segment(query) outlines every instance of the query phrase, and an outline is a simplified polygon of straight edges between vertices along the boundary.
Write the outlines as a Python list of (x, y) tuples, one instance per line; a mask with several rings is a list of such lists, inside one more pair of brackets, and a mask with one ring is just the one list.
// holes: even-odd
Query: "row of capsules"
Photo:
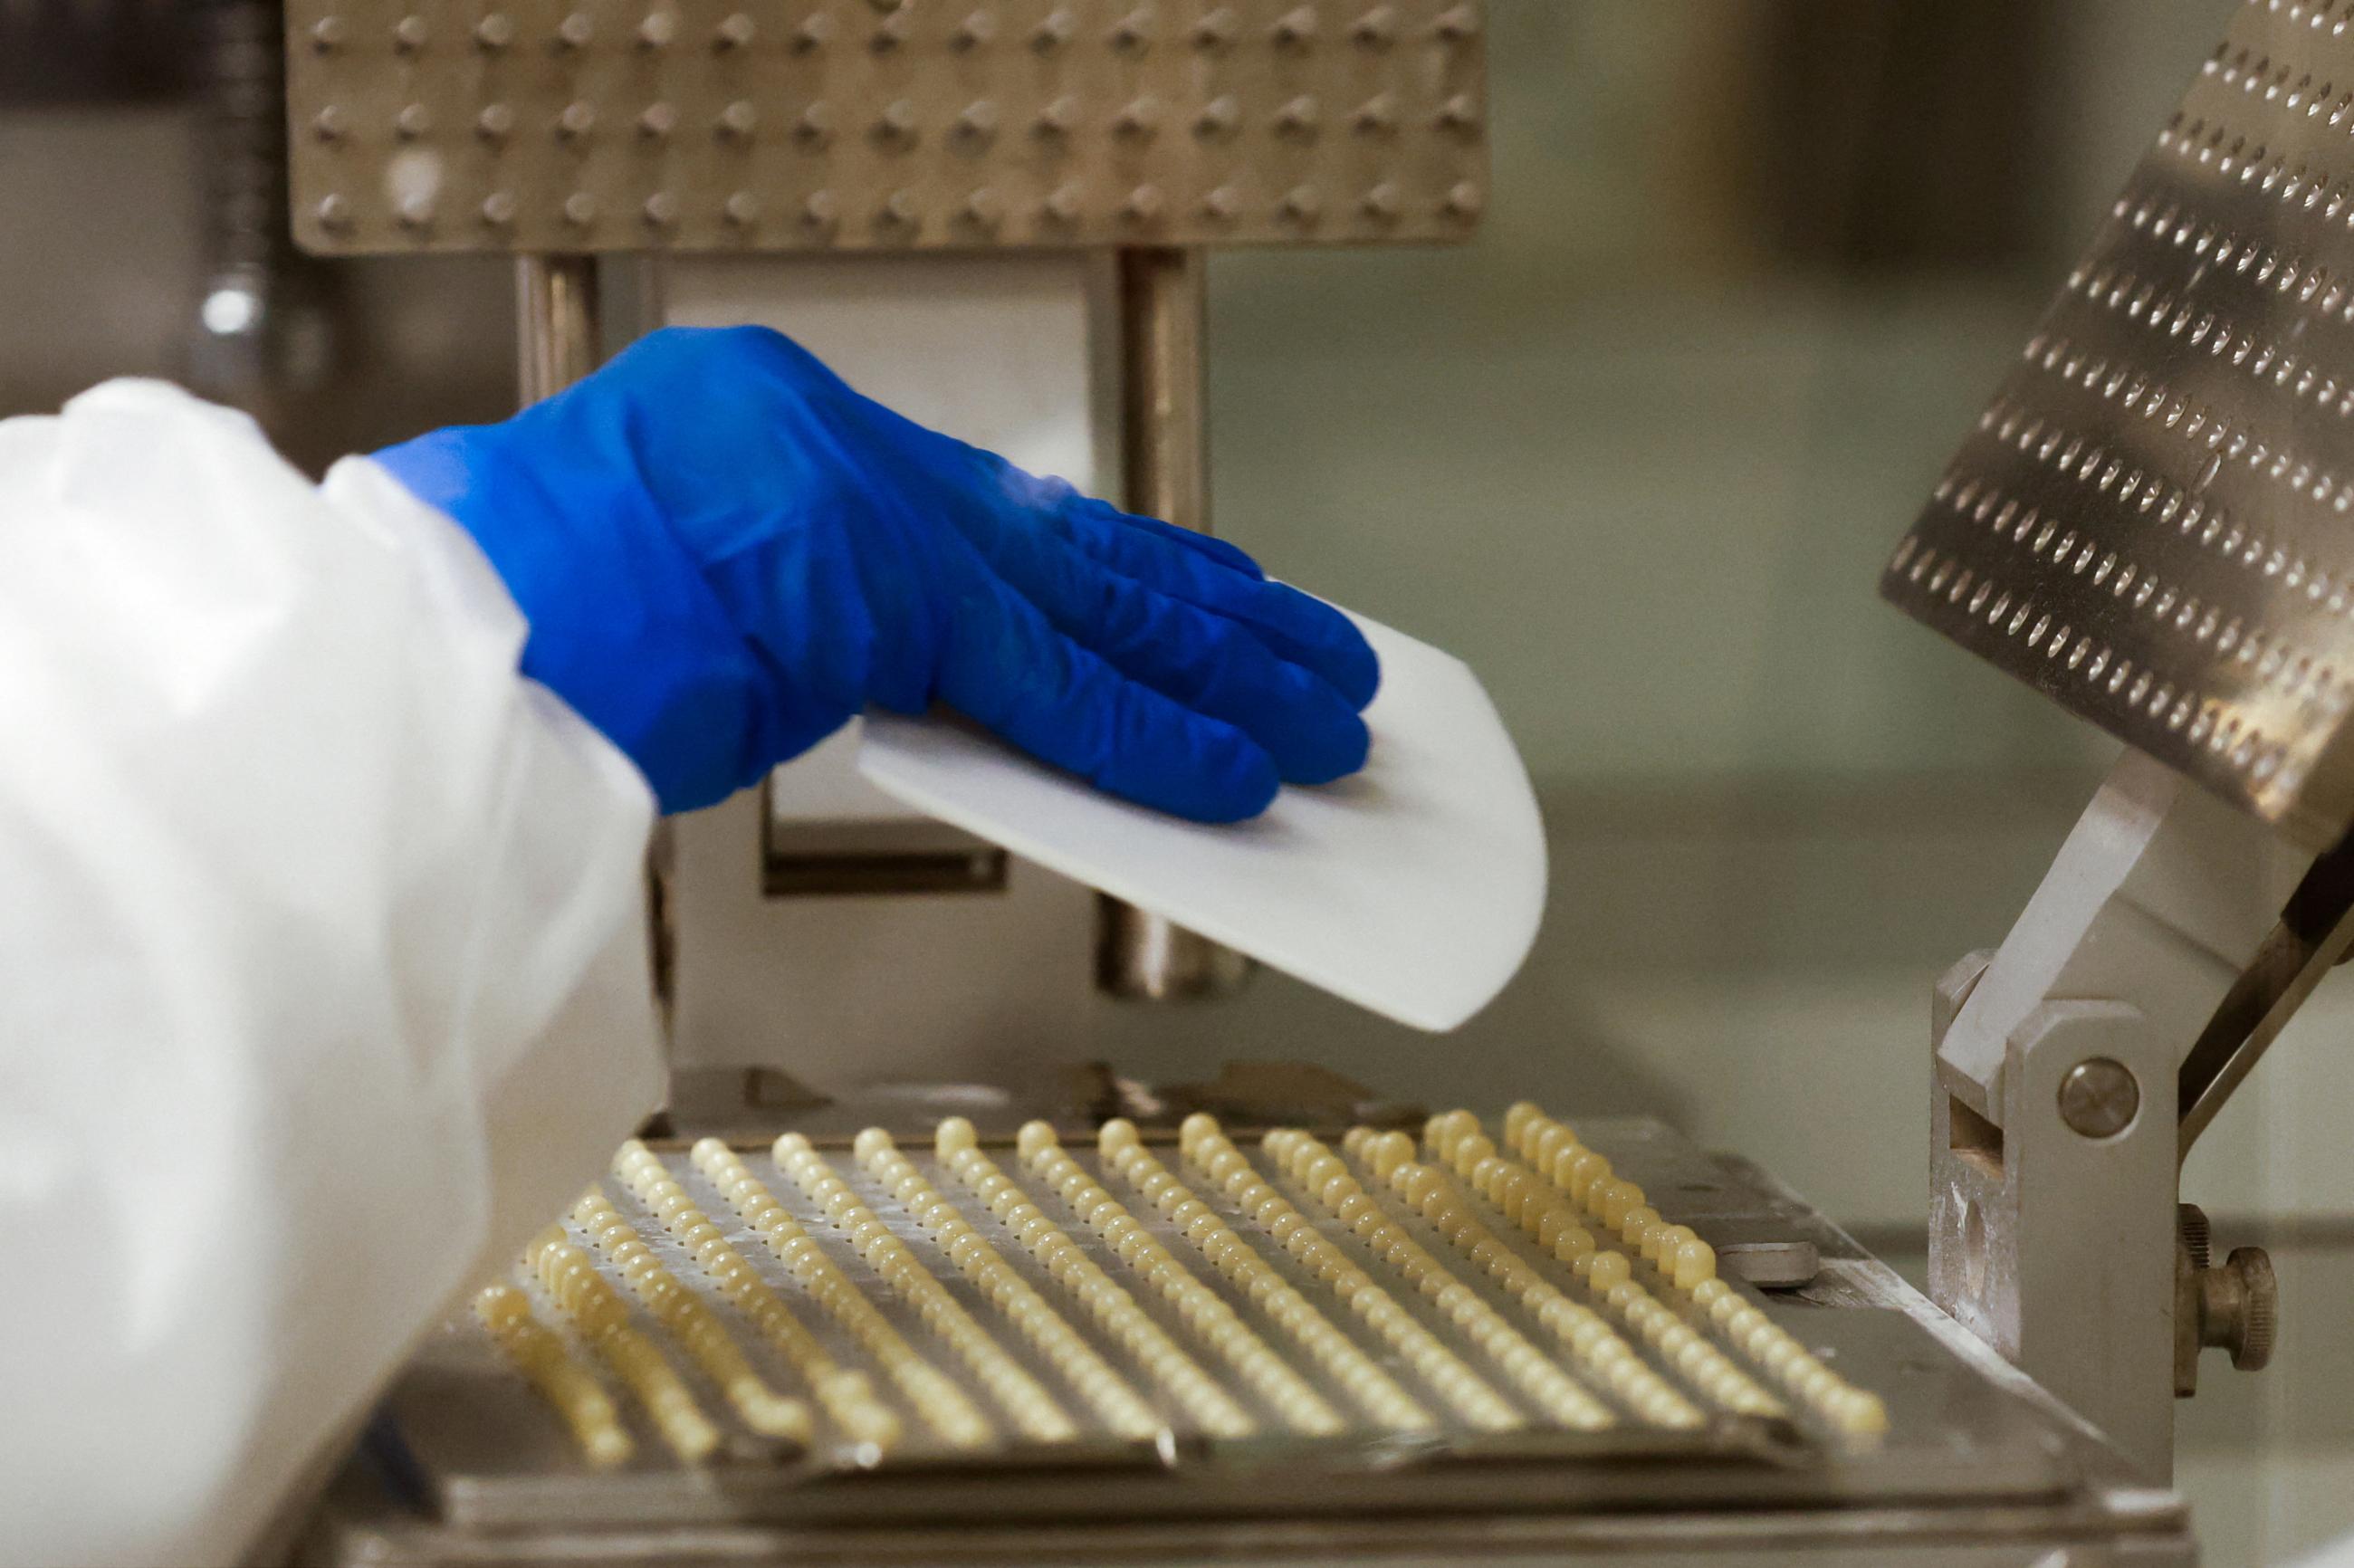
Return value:
[(550, 1298), (567, 1317), (580, 1337), (636, 1398), (667, 1444), (685, 1463), (699, 1463), (719, 1446), (721, 1433), (704, 1413), (692, 1392), (652, 1340), (631, 1325), (628, 1307), (599, 1273), (588, 1253), (567, 1239), (561, 1224), (551, 1224), (528, 1245), (524, 1257)]
[(1526, 1228), (1564, 1222), (1549, 1218), (1561, 1210), (1560, 1197), (1602, 1224), (1648, 1261), (1714, 1326), (1719, 1334), (1837, 1432), (1860, 1436), (1883, 1432), (1889, 1421), (1881, 1397), (1848, 1383), (1751, 1300), (1716, 1275), (1714, 1254), (1688, 1227), (1668, 1224), (1647, 1202), (1641, 1187), (1616, 1174), (1606, 1157), (1585, 1145), (1572, 1129), (1528, 1101), (1510, 1107), (1502, 1122), (1506, 1146), (1529, 1162), (1525, 1166), (1500, 1158), (1471, 1113), (1458, 1109), (1431, 1119), (1425, 1134), (1433, 1150), (1460, 1171), (1478, 1172), (1473, 1181)]
[[(872, 1459), (896, 1444), (902, 1432), (898, 1415), (875, 1391), (864, 1372), (843, 1367), (705, 1213), (659, 1157), (633, 1139), (621, 1146), (611, 1166), (616, 1176), (696, 1262), (735, 1308), (809, 1386), (818, 1404), (854, 1451)], [(786, 1231), (800, 1234), (798, 1224), (771, 1200), (765, 1205), (750, 1204), (744, 1216), (756, 1233), (771, 1240)]]
[[(1235, 1439), (1251, 1436), (1258, 1426), (1253, 1416), (1159, 1325), (1125, 1288), (1091, 1258), (980, 1147), (975, 1130), (968, 1119), (956, 1116), (943, 1120), (936, 1133), (936, 1152), (940, 1163), (972, 1192), (1048, 1274), (1200, 1431), (1214, 1438)], [(1128, 1215), (1103, 1215), (1108, 1244), (1123, 1261), (1134, 1256), (1135, 1221)]]
[[(1545, 1192), (1526, 1173), (1507, 1169), (1477, 1141), (1466, 1138), (1457, 1146), (1455, 1174), (1471, 1184), (1571, 1271), (1594, 1297), (1651, 1346), (1689, 1386), (1719, 1407), (1734, 1414), (1769, 1416), (1784, 1414), (1783, 1406), (1725, 1353), (1635, 1281), (1628, 1255), (1596, 1245), (1594, 1235), (1567, 1213), (1546, 1213)], [(1532, 1310), (1553, 1309), (1558, 1322), (1562, 1308), (1551, 1305), (1560, 1292), (1479, 1220), (1438, 1165), (1416, 1162), (1414, 1140), (1405, 1133), (1358, 1128), (1343, 1143), (1450, 1243)], [(1673, 1402), (1649, 1396), (1662, 1425), (1690, 1426), (1703, 1419), (1680, 1394)]]
[(758, 1435), (806, 1445), (813, 1433), (809, 1410), (801, 1401), (778, 1394), (756, 1371), (716, 1315), (666, 1267), (598, 1187), (590, 1187), (574, 1205), (571, 1219), (631, 1287), (649, 1315), (667, 1331), (726, 1399), (748, 1429)]
[(847, 1183), (803, 1134), (789, 1133), (778, 1138), (772, 1150), (776, 1161), (848, 1236), (851, 1246), (887, 1286), (909, 1304), (927, 1330), (938, 1339), (1003, 1412), (1022, 1437), (1035, 1443), (1063, 1443), (1076, 1436), (1076, 1426), (1051, 1393), (975, 1319), (890, 1227)]
[[(1315, 1438), (1337, 1436), (1346, 1425), (1341, 1415), (1313, 1386), (1277, 1353), (1225, 1298), (1193, 1274), (1062, 1146), (1050, 1124), (1034, 1119), (1017, 1133), (1017, 1154), (1034, 1176), (1060, 1197), (1129, 1269), (1157, 1288), (1182, 1321), (1288, 1429)], [(1173, 1224), (1199, 1228), (1207, 1207), (1195, 1200), (1169, 1213)]]
[[(1432, 1414), (1226, 1224), (1143, 1144), (1136, 1127), (1125, 1118), (1114, 1118), (1098, 1128), (1097, 1149), (1101, 1169), (1135, 1188), (1222, 1275), (1349, 1395), (1378, 1428), (1397, 1433), (1427, 1432), (1437, 1425)], [(1251, 1189), (1264, 1186), (1240, 1155), (1229, 1152), (1210, 1173), (1238, 1202), (1256, 1195)], [(1310, 1270), (1328, 1284), (1340, 1271), (1328, 1264)], [(1047, 1176), (1043, 1152), (1032, 1167)]]
[(704, 1139), (691, 1151), (691, 1159), (809, 1294), (875, 1362), (934, 1434), (956, 1448), (978, 1448), (994, 1436), (985, 1418), (956, 1385), (924, 1361), (781, 1203), (731, 1150), (716, 1139)]
[[(1522, 1414), (1259, 1174), (1212, 1116), (1196, 1112), (1181, 1125), (1180, 1151), (1183, 1162), (1212, 1178), (1246, 1216), (1331, 1291), (1341, 1306), (1375, 1333), (1398, 1360), (1444, 1401), (1460, 1421), (1480, 1432), (1512, 1431), (1527, 1425)], [(1353, 1231), (1394, 1267), (1412, 1264), (1416, 1249), (1368, 1198), (1359, 1204), (1342, 1198)], [(1150, 1179), (1140, 1179), (1140, 1192)]]
[(611, 1468), (627, 1461), (635, 1450), (611, 1400), (595, 1376), (578, 1363), (561, 1337), (538, 1321), (525, 1292), (511, 1285), (494, 1284), (481, 1289), (472, 1301), (473, 1313), (496, 1347), (565, 1422), (592, 1468)]
[[(1455, 1276), (1385, 1213), (1341, 1157), (1310, 1133), (1279, 1128), (1263, 1136), (1262, 1147), (1326, 1213), (1347, 1226), (1408, 1284), (1423, 1295), (1557, 1425), (1575, 1430), (1599, 1430), (1617, 1424), (1610, 1407), (1520, 1332), (1481, 1293)], [(1402, 1183), (1398, 1188), (1444, 1237), (1469, 1249), (1475, 1266), (1489, 1269), (1540, 1325), (1564, 1345), (1581, 1372), (1612, 1392), (1638, 1420), (1652, 1425), (1684, 1429), (1701, 1425), (1702, 1416), (1592, 1311), (1572, 1299), (1488, 1238), (1471, 1236), (1464, 1225), (1469, 1217), (1448, 1193), (1425, 1183)], [(1201, 1146), (1205, 1164), (1213, 1146), (1205, 1138)]]
[(859, 1134), (853, 1150), (860, 1163), (925, 1230), (968, 1281), (1082, 1398), (1114, 1436), (1129, 1441), (1155, 1441), (1165, 1428), (1159, 1415), (1044, 1297), (1031, 1286), (931, 1183), (882, 1128), (869, 1128)]

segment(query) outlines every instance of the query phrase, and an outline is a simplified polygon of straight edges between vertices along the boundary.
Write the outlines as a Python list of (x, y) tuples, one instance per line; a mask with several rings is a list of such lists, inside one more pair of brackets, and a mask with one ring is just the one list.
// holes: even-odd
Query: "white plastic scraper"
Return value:
[(1539, 813), (1525, 769), (1485, 689), (1458, 660), (1383, 625), (1356, 618), (1382, 661), (1383, 686), (1365, 715), (1373, 739), (1367, 768), (1338, 785), (1286, 789), (1262, 818), (1232, 827), (1194, 824), (1117, 800), (962, 726), (870, 714), (859, 766), (877, 786), (913, 807), (1386, 1016), (1432, 1032), (1454, 1029), (1490, 1001), (1522, 965), (1539, 927), (1546, 883), (1546, 854)]

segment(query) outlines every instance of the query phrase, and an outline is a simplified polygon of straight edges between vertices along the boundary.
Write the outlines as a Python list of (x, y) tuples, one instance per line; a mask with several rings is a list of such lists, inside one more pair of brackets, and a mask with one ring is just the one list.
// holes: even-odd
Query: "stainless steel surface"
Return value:
[[(587, 1471), (552, 1418), (468, 1324), (435, 1335), (394, 1390), (356, 1464), (332, 1490), (301, 1558), (306, 1563), (826, 1560), (1189, 1562), (1287, 1547), (1330, 1559), (1429, 1550), (1451, 1561), (1617, 1552), (1671, 1563), (1683, 1552), (1859, 1552), (1878, 1562), (2038, 1563), (2037, 1552), (2072, 1542), (2093, 1562), (2190, 1563), (2184, 1515), (2171, 1496), (2136, 1488), (2115, 1457), (1827, 1223), (1744, 1165), (1705, 1156), (1654, 1122), (1581, 1123), (1584, 1139), (1643, 1184), (1664, 1213), (1712, 1234), (1711, 1212), (1777, 1213), (1828, 1260), (1824, 1277), (1797, 1296), (1744, 1294), (1848, 1377), (1887, 1396), (1893, 1427), (1879, 1443), (1845, 1444), (1815, 1425), (1719, 1418), (1699, 1433), (1531, 1431), (1479, 1438), (1458, 1427), (1410, 1442), (1355, 1429), (1331, 1439), (1277, 1436), (1208, 1442), (1177, 1423), (1174, 1438), (1134, 1447), (1087, 1436), (1073, 1447), (1003, 1445), (959, 1459), (915, 1436), (887, 1457), (780, 1456), (736, 1431), (723, 1458), (698, 1471), (671, 1463), (633, 1410), (640, 1457), (603, 1477)], [(921, 1323), (760, 1151), (747, 1161), (909, 1339), (938, 1355)], [(1002, 1322), (846, 1149), (827, 1150), (834, 1169), (978, 1320)], [(810, 1328), (851, 1365), (859, 1354), (696, 1174), (679, 1178)], [(1317, 1276), (1260, 1234), (1217, 1187), (1164, 1147), (1167, 1165), (1312, 1302), (1331, 1305)], [(1137, 1217), (1311, 1381), (1321, 1374), (1149, 1205)], [(996, 1219), (909, 1139), (906, 1150), (1007, 1259), (1049, 1298), (1069, 1305)], [(1445, 1240), (1409, 1215), (1404, 1223), (1475, 1293), (1525, 1329), (1529, 1320)], [(680, 1278), (710, 1288), (683, 1248), (612, 1182), (607, 1191)], [(1517, 1400), (1517, 1384), (1457, 1338), (1450, 1318), (1408, 1292), (1398, 1298)], [(1354, 1245), (1305, 1192), (1249, 1147), (1261, 1171), (1329, 1236)], [(1034, 1201), (1108, 1271), (1123, 1266), (1049, 1191)], [(1135, 1367), (1074, 1309), (1070, 1319), (1129, 1377)], [(1203, 1346), (1146, 1291), (1140, 1298), (1196, 1355)], [(1019, 1186), (1041, 1188), (1010, 1150), (994, 1156)], [(1372, 1351), (1380, 1344), (1337, 1308), (1334, 1318)], [(1066, 1393), (1045, 1360), (1027, 1359), (1032, 1372)], [(744, 1334), (780, 1388), (791, 1379)], [(1500, 1213), (1486, 1213), (1498, 1234), (1524, 1240)]]
[[(1205, 259), (1199, 251), (1173, 249), (1125, 249), (1119, 257), (1119, 333), (1121, 354), (1123, 495), (1127, 508), (1198, 531), (1211, 532), (1207, 462)], [(1098, 901), (1097, 984), (1110, 995), (1159, 1001), (1228, 995), (1247, 983), (1254, 968), (1250, 959), (1161, 916), (1107, 896)]]
[(2131, 1124), (2140, 1107), (2140, 1088), (2131, 1071), (2112, 1058), (2095, 1057), (2077, 1064), (2062, 1079), (2059, 1091), (2060, 1115), (2070, 1128), (2084, 1137), (2099, 1139), (2115, 1136)]
[(2354, 673), (2354, 142), (2348, 138), (2354, 37), (2319, 5), (2251, 0), (2150, 151), (1882, 577), (1882, 592), (1908, 612), (2115, 735), (2319, 849), (2354, 824), (2354, 749), (2347, 729)]
[(518, 382), (520, 401), (526, 406), (549, 397), (594, 372), (600, 360), (599, 285), (596, 258), (578, 254), (520, 256), (515, 262), (519, 344)]
[(773, 0), (756, 7), (720, 0), (528, 0), (489, 7), (468, 0), (292, 0), (288, 29), (296, 234), (318, 251), (962, 249), (1451, 239), (1473, 230), (1485, 201), (1483, 17), (1479, 5), (1452, 0), (1341, 5), (1263, 0), (917, 5), (907, 0)]

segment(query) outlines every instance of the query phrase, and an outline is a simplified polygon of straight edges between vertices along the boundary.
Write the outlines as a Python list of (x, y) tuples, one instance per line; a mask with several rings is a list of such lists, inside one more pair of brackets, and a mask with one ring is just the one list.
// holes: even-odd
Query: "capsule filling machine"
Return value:
[[(1199, 1086), (1140, 1086), (1088, 1060), (1104, 998), (1185, 999), (1240, 984), (1243, 959), (880, 800), (832, 744), (741, 799), (665, 828), (647, 883), (673, 1065), (671, 1104), (509, 1286), (512, 1303), (583, 1369), (601, 1364), (578, 1306), (601, 1290), (673, 1371), (716, 1436), (693, 1464), (608, 1369), (606, 1402), (632, 1457), (600, 1469), (484, 1322), (454, 1319), (403, 1372), (342, 1472), (282, 1537), (308, 1563), (1282, 1560), (2155, 1563), (2193, 1561), (2185, 1510), (2165, 1485), (2169, 1404), (2211, 1343), (2246, 1361), (2268, 1298), (2246, 1263), (2237, 1297), (2173, 1213), (2175, 1156), (2349, 936), (2327, 845), (2342, 827), (2325, 681), (2285, 712), (2239, 671), (2184, 723), (2129, 694), (2114, 712), (2062, 672), (2115, 667), (2132, 627), (2049, 622), (1979, 615), (1999, 540), (1934, 543), (2033, 490), (2071, 545), (1999, 570), (2062, 575), (2096, 537), (2084, 509), (2132, 503), (2173, 460), (2110, 440), (2135, 495), (2073, 450), (2060, 474), (1985, 478), (1967, 456), (1890, 567), (1889, 596), (2151, 752), (2127, 760), (2053, 880), (2111, 888), (2089, 911), (2041, 895), (2002, 956), (1968, 960), (1938, 988), (1932, 1303), (1764, 1173), (1639, 1119), (1567, 1120), (1543, 1150), (1492, 1116), (1475, 1130), (1295, 1065), (1237, 1066)], [(285, 33), (293, 232), (320, 254), (511, 253), (517, 260), (525, 397), (556, 391), (646, 325), (758, 321), (791, 331), (885, 402), (1142, 510), (1204, 527), (1202, 259), (1214, 245), (1443, 243), (1469, 236), (1486, 206), (1480, 5), (1437, 1), (911, 4), (911, 0), (294, 0)], [(2315, 7), (2250, 6), (1978, 440), (2007, 466), (2063, 362), (2091, 442), (2131, 405), (2083, 376), (2095, 337), (2248, 273), (2183, 275), (2202, 201), (2267, 232), (2266, 199), (2342, 205), (2320, 134), (2291, 117), (2253, 152), (2227, 89), (2313, 96), (2293, 68), (2338, 45)], [(858, 1369), (907, 1437), (878, 1446), (817, 1410), (800, 1436), (756, 1434), (639, 1287), (656, 1269), (716, 1318), (760, 1380), (810, 1405), (819, 1390), (743, 1304), (767, 1291), (833, 1364)], [(2157, 914), (2161, 940), (2077, 1002), (2060, 959), (2098, 923)], [(2317, 226), (2247, 284), (2264, 311), (2313, 304), (2344, 242)], [(1649, 1220), (1590, 1204), (1538, 1158), (1567, 1138), (1641, 1192)], [(1106, 1390), (1039, 1337), (1103, 1366), (1159, 1415), (1150, 1437), (1107, 1436), (1084, 1416)], [(1886, 1429), (1847, 1431), (1787, 1376), (1797, 1365), (1879, 1402)], [(1638, 1238), (1681, 1225), (1715, 1259), (1707, 1298)], [(1223, 1434), (1172, 1393), (1182, 1361), (1251, 1419)], [(1450, 1362), (1518, 1416), (1482, 1431), (1452, 1421)], [(1408, 1433), (1379, 1427), (1355, 1391), (1376, 1374), (1435, 1420)], [(982, 1416), (987, 1442), (945, 1444), (908, 1383)], [(2121, 1212), (2131, 1235), (2079, 1257), (2103, 1287), (2068, 1298), (2070, 1243)], [(1025, 1386), (1079, 1420), (1056, 1442), (1021, 1436)], [(2211, 595), (2253, 619), (2278, 577), (2259, 552), (2252, 581)], [(1307, 1391), (1339, 1424), (1301, 1430), (1267, 1387)], [(1629, 1261), (1598, 1290), (1571, 1227)], [(1596, 1373), (1594, 1313), (1639, 1370)], [(1363, 1277), (1391, 1304), (1367, 1318), (1332, 1288)], [(2092, 1298), (2138, 1301), (2133, 1332), (2109, 1333)], [(1611, 1418), (1581, 1427), (1564, 1376)], [(2145, 825), (2118, 866), (2115, 822)], [(2243, 810), (2178, 787), (2187, 772)]]

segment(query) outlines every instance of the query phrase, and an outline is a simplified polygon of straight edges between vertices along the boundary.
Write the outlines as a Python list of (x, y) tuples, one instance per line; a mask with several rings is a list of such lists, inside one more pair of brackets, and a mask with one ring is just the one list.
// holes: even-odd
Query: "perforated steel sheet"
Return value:
[(2317, 846), (2335, 840), (2354, 819), (2354, 752), (2346, 735), (2354, 683), (2354, 5), (2250, 0), (2150, 150), (1883, 575), (1882, 593), (1906, 611), (2117, 736)]
[(477, 250), (781, 250), (1444, 240), (1474, 228), (1485, 192), (1483, 12), (1465, 0), (289, 0), (287, 37), (294, 233), (317, 252)]

